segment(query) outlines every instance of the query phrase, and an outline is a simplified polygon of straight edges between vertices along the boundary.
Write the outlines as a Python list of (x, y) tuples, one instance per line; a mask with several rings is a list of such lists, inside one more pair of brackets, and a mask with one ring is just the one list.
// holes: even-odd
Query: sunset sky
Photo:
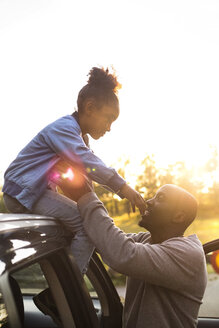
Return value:
[(204, 0), (164, 1), (148, 0), (82, 0), (78, 1), (68, 0), (0, 0), (0, 84), (1, 142), (0, 183), (4, 171), (16, 155), (37, 132), (49, 123), (64, 115), (72, 113), (76, 105), (77, 93), (86, 84), (88, 71), (94, 66), (113, 66), (123, 87), (119, 94), (121, 113), (117, 121), (113, 124), (111, 132), (98, 141), (91, 141), (92, 149), (109, 165), (117, 165), (118, 158), (130, 158), (132, 174), (138, 173), (138, 164), (148, 154), (154, 154), (159, 165), (164, 166), (182, 159), (189, 165), (200, 166), (210, 155), (210, 144), (219, 148), (218, 117), (219, 101), (219, 0)]

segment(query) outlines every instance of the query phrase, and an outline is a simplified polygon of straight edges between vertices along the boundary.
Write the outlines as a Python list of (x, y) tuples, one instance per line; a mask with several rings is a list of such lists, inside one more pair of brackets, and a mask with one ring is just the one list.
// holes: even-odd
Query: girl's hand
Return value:
[(141, 197), (140, 193), (131, 188), (129, 185), (125, 184), (124, 184), (120, 190), (120, 193), (126, 198), (130, 201), (132, 206), (133, 212), (135, 212), (135, 207), (136, 205), (139, 209), (142, 216), (144, 214), (147, 207), (146, 203), (142, 196)]

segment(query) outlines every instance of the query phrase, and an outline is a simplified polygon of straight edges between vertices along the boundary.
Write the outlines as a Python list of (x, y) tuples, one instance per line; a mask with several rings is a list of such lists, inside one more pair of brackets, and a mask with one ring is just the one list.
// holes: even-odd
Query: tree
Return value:
[[(125, 179), (126, 177), (126, 173), (127, 167), (130, 163), (130, 160), (129, 159), (125, 159), (124, 164), (123, 162), (123, 167), (118, 169), (118, 173)], [(127, 213), (130, 218), (131, 209), (131, 206), (129, 200), (125, 199), (123, 201), (124, 205), (124, 209), (125, 213)], [(121, 160), (120, 161), (121, 163)]]
[(103, 202), (109, 200), (107, 199), (112, 198), (113, 192), (109, 190), (108, 190), (101, 185), (97, 184), (98, 183), (93, 182), (94, 190), (97, 195)]
[(167, 166), (169, 167), (165, 169), (161, 169), (159, 172), (158, 180), (159, 182), (159, 186), (161, 186), (167, 184), (173, 184), (175, 183), (174, 170), (174, 166), (176, 165), (171, 165), (173, 164)]
[(140, 163), (144, 166), (144, 170), (142, 174), (138, 176), (137, 180), (137, 184), (136, 188), (139, 192), (143, 192), (144, 193), (144, 197), (148, 199), (149, 198), (153, 197), (159, 185), (158, 176), (158, 170), (155, 165), (155, 163), (154, 156), (147, 155), (143, 161)]
[(4, 204), (3, 197), (3, 195), (0, 191), (0, 213), (7, 213), (8, 212)]
[(210, 158), (207, 162), (205, 166), (205, 171), (209, 173), (211, 173), (212, 178), (215, 180), (215, 174), (213, 174), (217, 171), (218, 167), (218, 152), (216, 147), (212, 147), (212, 153)]

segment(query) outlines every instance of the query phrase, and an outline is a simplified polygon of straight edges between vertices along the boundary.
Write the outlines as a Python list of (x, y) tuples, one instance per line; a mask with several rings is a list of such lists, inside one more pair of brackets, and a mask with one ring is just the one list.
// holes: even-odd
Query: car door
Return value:
[(203, 303), (200, 308), (198, 322), (198, 328), (219, 327), (219, 239), (217, 239), (204, 244), (203, 246), (206, 256), (206, 263), (208, 275), (208, 280), (206, 289), (203, 300)]

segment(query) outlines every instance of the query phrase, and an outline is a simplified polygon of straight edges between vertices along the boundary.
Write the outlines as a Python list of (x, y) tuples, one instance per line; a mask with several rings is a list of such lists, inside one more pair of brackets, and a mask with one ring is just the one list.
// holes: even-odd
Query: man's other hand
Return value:
[(54, 167), (51, 172), (50, 175), (50, 180), (60, 187), (65, 196), (77, 202), (82, 196), (89, 192), (93, 191), (93, 188), (92, 181), (90, 180), (83, 174), (77, 169), (71, 166), (67, 163), (63, 161), (59, 161)]

